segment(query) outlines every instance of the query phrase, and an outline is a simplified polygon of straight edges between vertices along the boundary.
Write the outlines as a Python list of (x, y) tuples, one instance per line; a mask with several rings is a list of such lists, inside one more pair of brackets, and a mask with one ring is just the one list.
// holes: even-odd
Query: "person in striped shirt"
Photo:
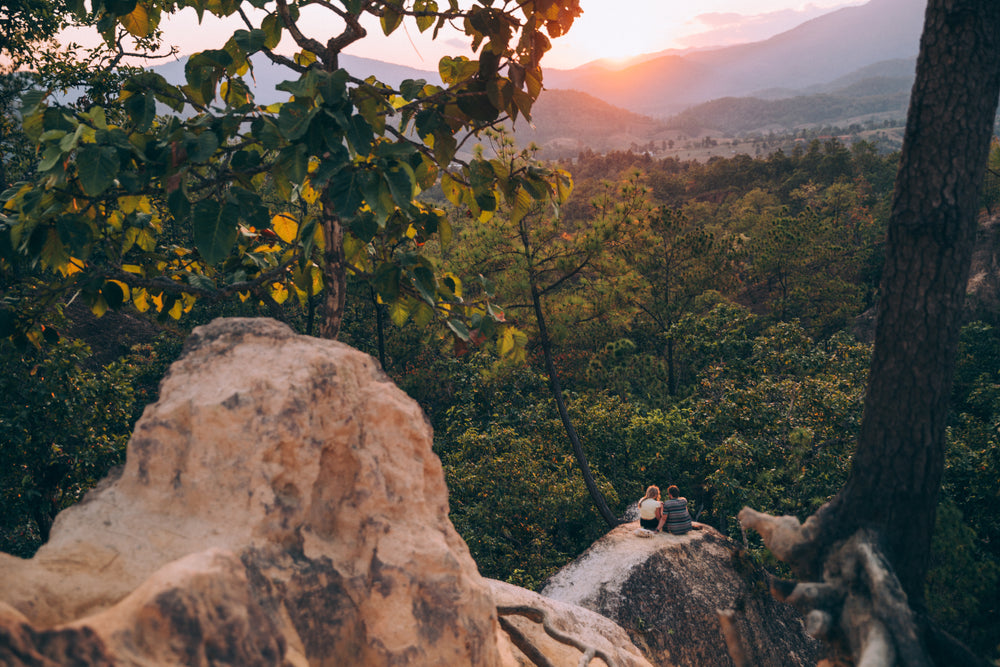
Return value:
[(662, 502), (662, 514), (657, 529), (658, 533), (666, 526), (667, 531), (673, 534), (683, 534), (693, 529), (701, 529), (701, 524), (693, 522), (687, 507), (687, 499), (679, 496), (679, 488), (675, 485), (670, 485), (667, 490), (668, 498)]

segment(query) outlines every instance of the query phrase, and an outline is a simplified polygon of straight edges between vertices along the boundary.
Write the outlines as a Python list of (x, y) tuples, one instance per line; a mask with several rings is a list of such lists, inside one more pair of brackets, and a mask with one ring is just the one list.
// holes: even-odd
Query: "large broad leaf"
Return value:
[(88, 145), (79, 150), (77, 161), (78, 176), (82, 187), (86, 195), (97, 196), (104, 192), (114, 181), (118, 174), (120, 164), (116, 149), (104, 146)]
[(374, 274), (372, 281), (373, 286), (384, 301), (391, 302), (399, 298), (400, 292), (401, 268), (397, 265), (390, 262), (386, 262), (379, 265)]
[(137, 93), (129, 96), (124, 99), (124, 105), (129, 116), (138, 131), (143, 132), (147, 131), (151, 126), (155, 116), (156, 108), (154, 96), (141, 93)]
[(414, 196), (415, 189), (414, 184), (413, 173), (408, 164), (402, 163), (396, 163), (384, 172), (385, 179), (389, 186), (391, 194), (397, 206), (403, 208), (409, 206)]
[(201, 200), (194, 205), (192, 212), (192, 221), (195, 243), (205, 262), (209, 264), (216, 264), (227, 257), (237, 239), (238, 229), (237, 223), (238, 215), (238, 207), (228, 204), (224, 207), (220, 207), (219, 203), (213, 200)]
[(436, 301), (436, 280), (431, 270), (423, 266), (418, 266), (411, 271), (414, 286), (417, 290), (420, 296), (430, 305), (435, 305)]
[(281, 213), (274, 216), (271, 221), (272, 228), (281, 240), (289, 244), (295, 241), (297, 237), (299, 225), (297, 219), (288, 213)]
[(381, 26), (385, 35), (389, 35), (398, 28), (402, 21), (403, 15), (399, 12), (397, 8), (391, 6), (387, 6), (382, 8)]
[(149, 34), (151, 27), (150, 16), (145, 6), (137, 3), (133, 11), (126, 15), (119, 18), (121, 25), (133, 35), (140, 38), (145, 37)]
[(268, 32), (260, 29), (254, 29), (249, 31), (245, 30), (239, 30), (235, 31), (233, 36), (236, 42), (243, 51), (248, 55), (255, 53), (263, 49), (268, 44)]
[(289, 102), (282, 105), (278, 119), (278, 126), (281, 132), (287, 140), (294, 141), (301, 138), (307, 131), (312, 120), (319, 111), (318, 107), (310, 107), (297, 102)]

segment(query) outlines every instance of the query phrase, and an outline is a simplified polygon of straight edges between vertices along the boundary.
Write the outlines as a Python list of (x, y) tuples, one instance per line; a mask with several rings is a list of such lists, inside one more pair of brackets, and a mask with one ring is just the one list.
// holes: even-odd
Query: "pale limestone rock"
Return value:
[[(55, 520), (49, 540), (30, 561), (0, 556), (0, 598), (29, 620), (33, 632), (84, 632), (96, 622), (111, 654), (138, 655), (143, 650), (118, 642), (129, 609), (142, 615), (152, 608), (140, 593), (158, 585), (153, 573), (190, 572), (185, 580), (203, 590), (206, 601), (220, 598), (210, 578), (249, 583), (245, 622), (257, 607), (282, 636), (286, 664), (337, 665), (498, 665), (500, 658), (496, 643), (497, 617), (492, 598), (465, 546), (448, 519), (447, 494), (439, 460), (431, 451), (431, 431), (418, 406), (389, 381), (370, 357), (339, 343), (300, 336), (273, 320), (230, 319), (197, 328), (161, 385), (161, 400), (147, 408), (130, 441), (125, 468)], [(205, 552), (194, 572), (184, 557)], [(214, 630), (193, 625), (185, 630), (208, 637)], [(224, 551), (240, 561), (245, 573), (236, 573)], [(210, 604), (190, 602), (190, 611)]]
[(495, 580), (488, 580), (497, 606), (501, 611), (501, 628), (497, 636), (504, 667), (534, 667), (537, 663), (532, 661), (528, 653), (536, 651), (544, 655), (550, 665), (577, 666), (586, 651), (554, 637), (544, 629), (546, 623), (560, 637), (566, 637), (580, 645), (596, 649), (596, 657), (589, 663), (591, 667), (609, 667), (602, 655), (607, 656), (612, 665), (619, 667), (652, 667), (623, 629), (603, 616), (581, 607), (560, 602), (516, 586)]
[(117, 604), (92, 616), (69, 623), (59, 629), (93, 629), (108, 648), (109, 657), (118, 665), (147, 665), (151, 667), (197, 667), (213, 665), (239, 665), (243, 667), (279, 667), (289, 664), (284, 636), (255, 600), (243, 565), (233, 553), (213, 548), (168, 563)]
[(553, 599), (593, 610), (620, 625), (654, 665), (684, 667), (731, 667), (732, 663), (718, 617), (718, 610), (735, 609), (734, 619), (745, 653), (755, 667), (806, 667), (817, 663), (819, 644), (807, 635), (800, 615), (789, 606), (775, 601), (769, 593), (764, 576), (730, 541), (710, 527), (680, 536), (663, 533), (644, 539), (635, 535), (637, 522), (616, 527), (577, 558), (548, 579), (540, 594)]

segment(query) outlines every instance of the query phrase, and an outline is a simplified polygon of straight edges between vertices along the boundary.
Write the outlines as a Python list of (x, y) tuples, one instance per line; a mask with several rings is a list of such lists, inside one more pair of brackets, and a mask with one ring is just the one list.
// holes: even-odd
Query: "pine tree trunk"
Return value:
[(882, 280), (875, 342), (861, 431), (851, 474), (836, 510), (846, 516), (849, 530), (859, 525), (873, 525), (885, 536), (887, 552), (912, 606), (921, 606), (944, 458), (944, 436), (964, 300), (976, 231), (979, 197), (1000, 91), (1000, 4), (994, 0), (931, 0), (928, 9), (888, 231), (886, 262)]
[(804, 610), (815, 633), (825, 638), (838, 657), (846, 653), (858, 664), (923, 665), (987, 664), (935, 628), (924, 612), (924, 584), (944, 463), (945, 430), (966, 287), (979, 209), (979, 197), (1000, 94), (1000, 3), (995, 0), (929, 0), (889, 224), (875, 341), (861, 429), (849, 479), (839, 494), (802, 524), (792, 517), (773, 518), (744, 507), (740, 514), (741, 523), (760, 532), (769, 548), (803, 580), (793, 587), (775, 585), (775, 594)]
[(558, 375), (554, 365), (551, 343), (548, 334), (539, 292), (532, 278), (531, 293), (533, 306), (539, 330), (539, 336), (551, 389), (565, 430), (570, 440), (573, 451), (589, 493), (597, 509), (609, 527), (615, 527), (619, 523), (596, 484), (580, 440), (568, 412)]

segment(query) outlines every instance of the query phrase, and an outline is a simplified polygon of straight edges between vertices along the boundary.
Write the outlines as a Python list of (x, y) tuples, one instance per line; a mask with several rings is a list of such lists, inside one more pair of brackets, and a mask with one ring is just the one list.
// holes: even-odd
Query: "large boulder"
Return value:
[[(592, 667), (652, 667), (623, 629), (605, 617), (579, 606), (563, 603), (513, 585), (488, 579), (500, 617), (501, 631), (498, 635), (498, 642), (505, 667), (535, 667), (539, 665), (588, 665)], [(580, 661), (586, 657), (592, 658), (590, 663)]]
[(620, 625), (653, 664), (666, 667), (729, 667), (733, 664), (718, 612), (730, 611), (743, 653), (754, 667), (793, 667), (815, 665), (819, 655), (819, 644), (805, 633), (801, 616), (790, 606), (777, 602), (768, 592), (763, 573), (729, 540), (710, 527), (677, 536), (664, 533), (640, 538), (637, 522), (618, 526), (548, 580), (541, 591), (542, 596), (593, 610)]
[(295, 335), (288, 327), (270, 320), (231, 319), (197, 328), (161, 385), (161, 399), (145, 411), (129, 443), (125, 468), (55, 520), (49, 540), (30, 561), (0, 554), (0, 664), (241, 665), (499, 665), (498, 618), (492, 594), (448, 518), (448, 497), (439, 460), (431, 451), (431, 431), (419, 407), (388, 380), (373, 359), (342, 344)]

